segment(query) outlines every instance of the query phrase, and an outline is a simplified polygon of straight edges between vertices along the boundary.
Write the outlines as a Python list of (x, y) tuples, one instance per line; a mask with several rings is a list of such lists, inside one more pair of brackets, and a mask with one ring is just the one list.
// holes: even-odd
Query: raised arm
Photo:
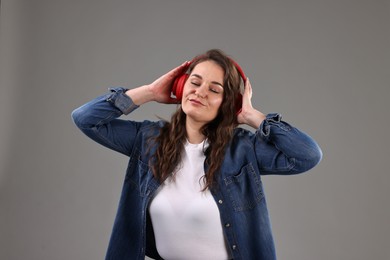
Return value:
[(319, 146), (312, 137), (288, 123), (281, 120), (281, 115), (275, 113), (273, 114), (268, 114), (265, 120), (263, 120), (255, 135), (254, 145), (258, 160), (259, 166), (263, 174), (271, 174), (288, 175), (302, 173), (311, 169), (321, 161), (322, 157), (322, 152)]
[(243, 102), (242, 111), (238, 116), (238, 122), (244, 124), (250, 125), (257, 130), (253, 140), (257, 158), (258, 164), (262, 174), (298, 174), (309, 170), (318, 164), (322, 157), (322, 152), (315, 140), (305, 133), (289, 124), (281, 120), (280, 114), (270, 114), (266, 115), (252, 107), (251, 101), (252, 95), (252, 88), (249, 80), (247, 80), (243, 97)]
[(129, 90), (122, 87), (112, 88), (109, 93), (96, 98), (76, 109), (72, 113), (72, 118), (77, 127), (90, 138), (99, 143), (109, 148), (129, 156), (137, 135), (142, 127), (147, 127), (153, 123), (148, 121), (140, 122), (136, 122), (118, 119), (123, 114), (127, 115), (144, 103), (154, 101), (161, 103), (176, 103), (176, 101), (170, 97), (171, 86), (174, 79), (183, 69), (187, 63), (182, 64), (162, 76), (150, 84), (142, 86)]

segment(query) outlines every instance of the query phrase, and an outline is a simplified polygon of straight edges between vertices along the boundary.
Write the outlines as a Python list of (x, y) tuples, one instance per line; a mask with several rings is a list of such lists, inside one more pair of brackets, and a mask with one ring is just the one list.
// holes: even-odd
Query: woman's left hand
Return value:
[(243, 95), (242, 106), (241, 112), (238, 114), (237, 119), (239, 124), (246, 124), (252, 127), (257, 129), (266, 117), (263, 113), (253, 108), (251, 100), (252, 98), (252, 87), (248, 77), (247, 78)]

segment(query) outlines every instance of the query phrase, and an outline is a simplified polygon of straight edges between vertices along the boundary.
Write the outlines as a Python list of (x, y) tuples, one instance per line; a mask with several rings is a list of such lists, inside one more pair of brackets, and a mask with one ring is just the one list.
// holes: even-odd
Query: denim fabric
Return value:
[[(234, 136), (226, 151), (224, 161), (218, 176), (218, 185), (211, 190), (219, 209), (225, 237), (230, 251), (234, 259), (244, 259), (269, 260), (276, 259), (275, 249), (261, 176), (267, 174), (291, 175), (307, 171), (319, 163), (322, 157), (322, 153), (316, 142), (306, 134), (282, 120), (280, 114), (268, 114), (266, 119), (262, 123), (255, 133), (239, 128), (235, 130)], [(148, 163), (150, 156), (155, 149), (154, 144), (150, 142), (150, 138), (156, 136), (164, 123), (160, 121), (154, 122), (150, 121), (136, 122), (117, 118), (124, 114), (129, 114), (137, 107), (128, 96), (124, 94), (125, 89), (120, 87), (110, 89), (110, 92), (91, 101), (73, 111), (72, 116), (74, 122), (88, 137), (109, 148), (129, 156), (129, 160), (117, 213), (107, 252), (106, 259), (144, 259), (145, 255), (160, 260), (155, 245), (153, 230), (148, 213), (148, 206), (160, 184), (153, 176)], [(207, 173), (207, 164), (204, 169)]]

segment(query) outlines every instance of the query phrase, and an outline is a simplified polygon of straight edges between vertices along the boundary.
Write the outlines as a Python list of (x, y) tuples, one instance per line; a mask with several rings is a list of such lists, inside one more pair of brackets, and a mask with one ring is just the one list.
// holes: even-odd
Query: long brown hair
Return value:
[[(240, 92), (240, 77), (234, 64), (230, 58), (220, 50), (216, 49), (212, 49), (194, 58), (191, 63), (188, 74), (190, 73), (197, 64), (209, 60), (213, 61), (221, 67), (224, 71), (224, 83), (223, 100), (215, 119), (203, 126), (201, 130), (203, 135), (207, 138), (209, 145), (205, 151), (206, 158), (206, 162), (208, 169), (205, 175), (205, 189), (212, 187), (216, 180), (216, 175), (222, 164), (226, 147), (232, 138), (234, 128), (238, 125), (236, 113), (237, 109), (236, 99)], [(187, 135), (186, 132), (186, 116), (180, 105), (177, 110), (172, 116), (170, 122), (166, 122), (164, 126), (161, 128), (160, 133), (155, 139), (158, 145), (156, 151), (151, 160), (152, 170), (155, 178), (162, 182), (173, 173), (181, 161), (181, 157)]]

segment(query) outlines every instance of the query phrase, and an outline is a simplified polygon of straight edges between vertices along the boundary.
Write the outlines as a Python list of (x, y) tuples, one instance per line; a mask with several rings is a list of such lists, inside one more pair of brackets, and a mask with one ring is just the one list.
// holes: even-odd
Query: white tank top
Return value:
[(204, 174), (204, 164), (205, 156), (203, 152), (206, 147), (204, 142), (197, 144), (192, 144), (187, 141), (182, 157), (182, 162), (179, 166), (173, 178), (168, 178), (160, 187), (150, 205), (149, 210), (153, 226), (156, 242), (157, 249), (161, 257), (167, 260), (180, 259), (222, 260), (230, 259), (223, 234), (223, 231), (218, 208), (212, 195), (209, 190), (203, 191), (204, 183), (202, 177)]

